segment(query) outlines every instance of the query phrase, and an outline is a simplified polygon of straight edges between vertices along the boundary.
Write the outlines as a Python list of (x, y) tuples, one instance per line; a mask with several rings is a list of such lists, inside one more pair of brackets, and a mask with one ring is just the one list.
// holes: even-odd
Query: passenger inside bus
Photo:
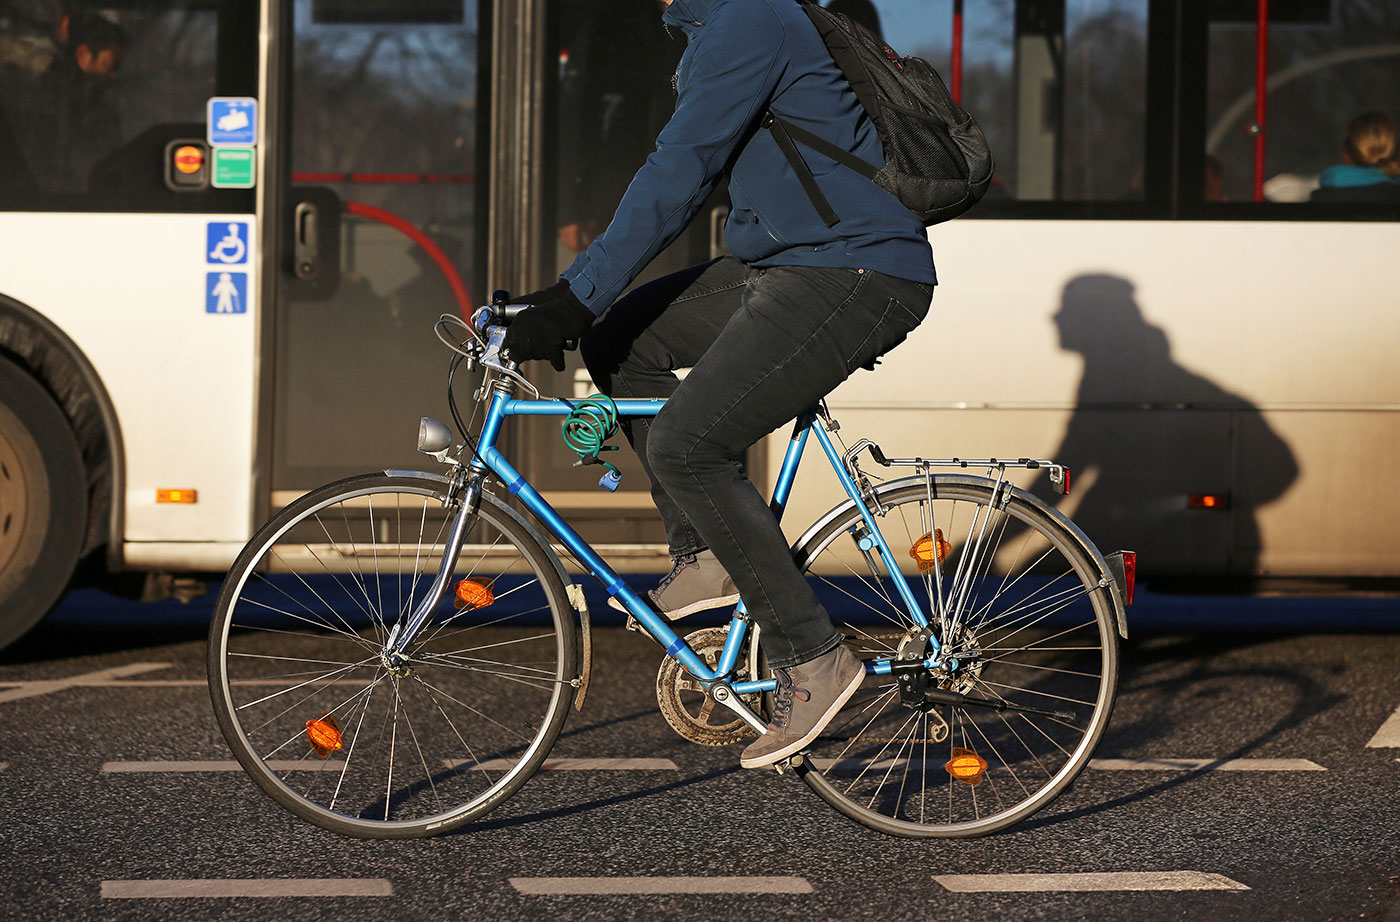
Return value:
[(38, 24), (7, 23), (6, 55), (0, 61), (0, 85), (5, 86), (12, 144), (17, 148), (0, 155), (6, 161), (26, 161), (43, 192), (81, 192), (87, 188), (87, 172), (98, 159), (119, 147), (123, 138), (119, 112), (108, 91), (120, 70), (128, 36), (118, 23), (97, 14), (62, 15), (48, 36)]
[(1317, 202), (1400, 202), (1400, 159), (1397, 155), (1397, 129), (1395, 121), (1383, 112), (1369, 111), (1354, 118), (1348, 125), (1342, 144), (1342, 163), (1328, 168), (1319, 175), (1319, 188), (1312, 193), (1311, 200)]

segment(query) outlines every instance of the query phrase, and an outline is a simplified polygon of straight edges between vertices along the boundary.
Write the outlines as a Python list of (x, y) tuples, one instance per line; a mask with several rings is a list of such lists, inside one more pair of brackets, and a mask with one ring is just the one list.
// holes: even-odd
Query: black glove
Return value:
[(578, 339), (591, 327), (596, 317), (573, 293), (568, 282), (561, 279), (555, 286), (512, 300), (533, 305), (512, 320), (502, 341), (501, 352), (506, 360), (518, 362), (547, 359), (556, 370), (562, 372), (565, 367), (563, 353), (566, 343), (574, 341), (568, 348), (574, 348)]

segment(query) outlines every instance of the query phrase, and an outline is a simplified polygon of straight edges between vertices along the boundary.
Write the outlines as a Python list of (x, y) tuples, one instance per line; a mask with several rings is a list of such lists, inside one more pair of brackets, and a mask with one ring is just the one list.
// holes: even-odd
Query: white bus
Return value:
[[(298, 493), (340, 475), (412, 464), (416, 417), (443, 414), (446, 359), (429, 330), (434, 317), (479, 302), (493, 286), (523, 291), (548, 283), (599, 230), (672, 106), (670, 75), (683, 46), (660, 27), (658, 0), (91, 0), (12, 0), (0, 9), (0, 645), (13, 640), (52, 607), (83, 558), (96, 570), (205, 575), (225, 569), (257, 523)], [(1136, 547), (1143, 577), (1391, 577), (1399, 575), (1400, 305), (1391, 259), (1400, 248), (1400, 204), (1312, 200), (1321, 170), (1340, 161), (1343, 130), (1356, 113), (1400, 108), (1400, 1), (1252, 0), (834, 0), (879, 27), (898, 50), (930, 57), (985, 126), (999, 164), (995, 191), (966, 218), (930, 230), (941, 281), (931, 319), (874, 374), (860, 373), (830, 399), (844, 431), (877, 439), (889, 454), (1054, 456), (1075, 470), (1071, 495), (1057, 499), (1103, 547)], [(590, 537), (644, 567), (664, 564), (660, 530), (635, 464), (617, 495), (597, 491), (544, 423), (519, 433), (513, 456)], [(648, 272), (648, 277), (723, 253), (721, 193)], [(798, 529), (826, 506), (830, 492), (801, 480), (787, 522)], [(579, 368), (561, 374), (533, 368), (544, 392), (590, 391)], [(772, 474), (783, 437), (750, 456), (757, 481)]]

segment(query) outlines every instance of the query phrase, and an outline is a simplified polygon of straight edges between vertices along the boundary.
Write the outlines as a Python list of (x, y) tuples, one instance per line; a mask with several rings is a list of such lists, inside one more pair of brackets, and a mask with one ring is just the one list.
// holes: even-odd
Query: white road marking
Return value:
[(1226, 759), (1222, 760), (1173, 758), (1169, 759), (1094, 759), (1090, 761), (1088, 768), (1101, 770), (1172, 771), (1186, 771), (1204, 769), (1215, 771), (1327, 771), (1325, 767), (1306, 759)]
[[(679, 768), (672, 760), (661, 758), (546, 758), (540, 770), (580, 771), (653, 770), (675, 771)], [(512, 760), (494, 759), (477, 762), (447, 759), (443, 761), (449, 769), (465, 770), (508, 771), (518, 763)]]
[(161, 898), (334, 897), (384, 897), (393, 895), (392, 883), (386, 879), (189, 879), (185, 880), (126, 880), (102, 881), (101, 897), (105, 899)]
[(510, 878), (509, 883), (520, 893), (530, 895), (628, 895), (689, 893), (694, 894), (776, 893), (789, 894), (812, 893), (812, 887), (805, 878), (776, 876), (760, 877), (673, 877), (562, 877)]
[(953, 892), (1094, 892), (1125, 891), (1240, 890), (1250, 890), (1248, 886), (1221, 875), (1196, 871), (1169, 871), (1165, 872), (1141, 872), (1097, 873), (937, 875), (933, 880)]
[(168, 668), (173, 664), (167, 663), (136, 663), (56, 680), (47, 680), (11, 683), (3, 683), (10, 686), (6, 691), (0, 691), (0, 703), (57, 692), (82, 685), (101, 683), (110, 683), (119, 678)]
[[(221, 761), (118, 761), (102, 763), (103, 773), (125, 773), (238, 772), (244, 770), (236, 760)], [(309, 760), (272, 760), (266, 763), (271, 770), (278, 772), (305, 770), (342, 770), (345, 762), (333, 760)]]
[(1393, 748), (1400, 747), (1400, 707), (1387, 719), (1367, 744), (1367, 748)]
[[(105, 773), (177, 773), (200, 772), (239, 772), (244, 769), (238, 762), (231, 760), (154, 760), (150, 761), (114, 761), (102, 763), (101, 771)], [(549, 758), (543, 764), (540, 770), (579, 771), (606, 770), (653, 770), (678, 771), (678, 766), (672, 760), (660, 758)], [(265, 764), (274, 772), (300, 771), (339, 771), (344, 768), (344, 761), (330, 759), (325, 761), (307, 759), (303, 760), (272, 760)], [(447, 767), (468, 770), (478, 767), (488, 771), (507, 771), (517, 763), (503, 759), (494, 759), (477, 764), (464, 760), (442, 760)]]

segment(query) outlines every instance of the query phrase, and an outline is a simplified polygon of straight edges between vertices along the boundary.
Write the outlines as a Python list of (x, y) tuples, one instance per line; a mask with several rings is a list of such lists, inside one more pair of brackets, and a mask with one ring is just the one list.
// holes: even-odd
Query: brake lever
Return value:
[(496, 325), (486, 325), (486, 348), (479, 362), (484, 367), (501, 373), (519, 382), (531, 391), (538, 400), (541, 396), (538, 388), (520, 373), (518, 363), (506, 359), (501, 353), (501, 345), (507, 327)]

